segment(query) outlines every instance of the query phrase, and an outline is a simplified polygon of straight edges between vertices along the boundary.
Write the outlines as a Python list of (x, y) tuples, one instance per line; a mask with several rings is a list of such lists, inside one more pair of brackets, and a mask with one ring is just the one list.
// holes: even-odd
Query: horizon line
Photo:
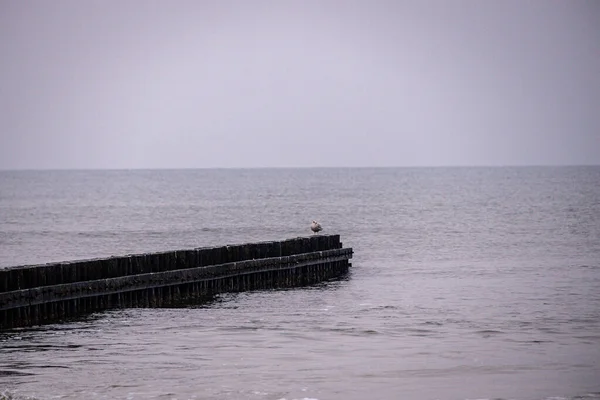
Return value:
[(263, 170), (318, 169), (435, 169), (442, 168), (446, 169), (451, 168), (562, 168), (585, 167), (600, 167), (600, 164), (508, 164), (504, 165), (424, 165), (402, 166), (276, 166), (254, 167), (128, 167), (85, 167), (63, 168), (0, 168), (0, 172), (43, 172), (76, 171), (166, 171), (189, 170)]

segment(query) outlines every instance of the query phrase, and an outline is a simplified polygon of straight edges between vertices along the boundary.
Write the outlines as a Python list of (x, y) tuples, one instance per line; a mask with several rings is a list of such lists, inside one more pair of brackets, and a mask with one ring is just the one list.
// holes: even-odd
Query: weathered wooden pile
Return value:
[(315, 235), (281, 241), (265, 242), (144, 254), (0, 269), (0, 330), (58, 321), (83, 314), (105, 309), (123, 307), (158, 307), (198, 300), (219, 293), (308, 285), (342, 275), (349, 270), (352, 248), (343, 248), (339, 235)]

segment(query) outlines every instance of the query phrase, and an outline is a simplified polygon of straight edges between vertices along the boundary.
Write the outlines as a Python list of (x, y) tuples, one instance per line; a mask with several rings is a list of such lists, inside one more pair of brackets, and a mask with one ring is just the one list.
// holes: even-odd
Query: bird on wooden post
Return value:
[(315, 234), (321, 231), (322, 229), (321, 225), (317, 222), (318, 221), (313, 220), (311, 225), (311, 229), (313, 232)]

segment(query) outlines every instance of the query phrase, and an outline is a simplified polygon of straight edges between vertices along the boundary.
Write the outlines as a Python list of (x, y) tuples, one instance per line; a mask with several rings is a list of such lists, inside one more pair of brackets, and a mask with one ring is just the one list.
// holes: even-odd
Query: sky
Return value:
[(265, 167), (341, 167), (523, 165), (600, 165), (600, 1), (456, 0), (318, 0), (116, 0), (1, 0), (0, 5), (0, 169), (246, 168)]

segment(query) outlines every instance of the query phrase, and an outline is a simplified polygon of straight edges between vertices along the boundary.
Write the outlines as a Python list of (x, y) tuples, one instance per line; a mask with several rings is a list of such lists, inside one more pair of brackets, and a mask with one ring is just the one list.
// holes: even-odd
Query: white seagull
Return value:
[(322, 230), (322, 228), (320, 224), (317, 221), (313, 220), (311, 226), (311, 231), (312, 229), (313, 233), (317, 233)]

